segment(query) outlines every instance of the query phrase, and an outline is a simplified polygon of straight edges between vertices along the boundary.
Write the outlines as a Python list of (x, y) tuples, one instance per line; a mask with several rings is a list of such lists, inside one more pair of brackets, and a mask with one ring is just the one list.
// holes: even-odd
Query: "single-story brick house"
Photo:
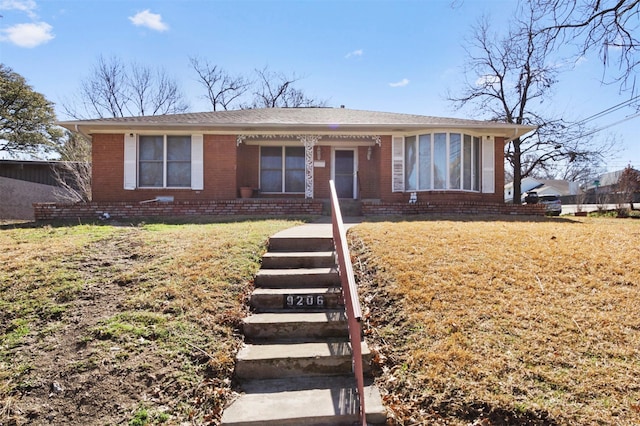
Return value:
[[(229, 111), (71, 121), (59, 123), (62, 127), (92, 137), (93, 201), (90, 211), (119, 211), (126, 204), (131, 215), (158, 214), (235, 214), (250, 212), (261, 213), (321, 213), (322, 201), (329, 198), (329, 179), (335, 180), (339, 198), (359, 201), (365, 214), (440, 212), (463, 212), (512, 213), (525, 211), (504, 204), (504, 145), (510, 140), (531, 131), (533, 127), (495, 122), (335, 108), (270, 108)], [(309, 210), (296, 210), (304, 205)], [(50, 214), (57, 208), (49, 206)]]

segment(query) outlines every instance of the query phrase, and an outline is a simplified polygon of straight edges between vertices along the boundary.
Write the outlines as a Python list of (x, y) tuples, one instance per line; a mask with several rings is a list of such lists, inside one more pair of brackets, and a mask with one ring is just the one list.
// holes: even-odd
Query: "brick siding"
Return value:
[(149, 203), (127, 202), (98, 202), (67, 204), (55, 203), (37, 203), (33, 204), (35, 220), (40, 221), (65, 220), (95, 220), (100, 218), (104, 213), (108, 213), (111, 218), (116, 219), (152, 217), (207, 216), (225, 216), (236, 215), (259, 216), (296, 216), (321, 215), (323, 203), (318, 200), (284, 200), (246, 199), (246, 200), (206, 201), (190, 201), (162, 203), (158, 202)]
[(517, 205), (501, 203), (480, 202), (468, 201), (454, 201), (433, 203), (427, 202), (419, 202), (412, 204), (407, 203), (389, 202), (364, 201), (362, 204), (362, 215), (367, 216), (402, 215), (433, 214), (462, 214), (485, 215), (528, 215), (545, 216), (545, 205)]
[[(236, 137), (232, 135), (204, 135), (203, 155), (204, 167), (204, 190), (181, 189), (147, 188), (131, 190), (124, 190), (124, 134), (93, 134), (92, 145), (92, 158), (93, 164), (92, 187), (93, 201), (102, 202), (119, 202), (123, 201), (134, 202), (153, 199), (158, 196), (173, 196), (176, 201), (232, 200), (238, 197), (239, 186), (237, 182), (240, 177), (244, 178), (244, 174), (238, 175), (236, 166), (238, 150), (236, 144)], [(254, 172), (254, 177), (257, 187), (257, 172)]]

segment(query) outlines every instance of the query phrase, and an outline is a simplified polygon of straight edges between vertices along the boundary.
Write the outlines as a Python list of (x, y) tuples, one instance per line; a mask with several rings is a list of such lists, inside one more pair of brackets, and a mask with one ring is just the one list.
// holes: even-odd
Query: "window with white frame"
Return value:
[(138, 142), (138, 187), (191, 187), (191, 136), (177, 135), (140, 135)]
[[(452, 190), (481, 191), (481, 139), (475, 136), (454, 132), (438, 132), (432, 133), (393, 138), (393, 162), (394, 178), (393, 187), (394, 191)], [(487, 149), (493, 150), (493, 144), (487, 144)]]
[(283, 146), (262, 146), (260, 152), (260, 188), (263, 193), (305, 193), (305, 147)]

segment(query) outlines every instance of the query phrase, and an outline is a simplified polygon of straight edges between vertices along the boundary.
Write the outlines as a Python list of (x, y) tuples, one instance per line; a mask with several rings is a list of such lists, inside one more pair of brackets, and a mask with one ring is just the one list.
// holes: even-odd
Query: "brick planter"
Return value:
[(362, 212), (363, 216), (390, 215), (444, 214), (462, 214), (485, 215), (529, 215), (544, 216), (545, 212), (544, 205), (517, 205), (501, 203), (488, 203), (468, 201), (443, 202), (433, 203), (420, 202), (412, 204), (406, 203), (394, 203), (371, 201), (366, 201), (362, 203)]
[(295, 216), (322, 215), (322, 202), (314, 200), (286, 200), (244, 199), (242, 200), (234, 200), (203, 202), (157, 202), (149, 203), (127, 202), (98, 202), (69, 204), (51, 203), (37, 203), (33, 204), (35, 220), (40, 221), (86, 219), (91, 220), (98, 219), (107, 214), (113, 219), (155, 217), (202, 216), (225, 216), (238, 215), (259, 216), (282, 215)]

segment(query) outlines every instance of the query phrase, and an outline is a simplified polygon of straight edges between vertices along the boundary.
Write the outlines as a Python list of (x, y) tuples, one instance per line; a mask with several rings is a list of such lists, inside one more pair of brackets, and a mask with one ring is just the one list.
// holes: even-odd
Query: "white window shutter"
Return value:
[(404, 137), (400, 136), (394, 136), (392, 139), (392, 192), (404, 192)]
[(191, 190), (203, 190), (204, 188), (203, 145), (203, 134), (193, 134), (191, 137)]
[(491, 138), (486, 138), (482, 140), (482, 193), (495, 193), (495, 142), (492, 136)]
[(124, 138), (124, 190), (135, 190), (137, 181), (137, 141), (136, 136), (132, 133), (125, 133)]

